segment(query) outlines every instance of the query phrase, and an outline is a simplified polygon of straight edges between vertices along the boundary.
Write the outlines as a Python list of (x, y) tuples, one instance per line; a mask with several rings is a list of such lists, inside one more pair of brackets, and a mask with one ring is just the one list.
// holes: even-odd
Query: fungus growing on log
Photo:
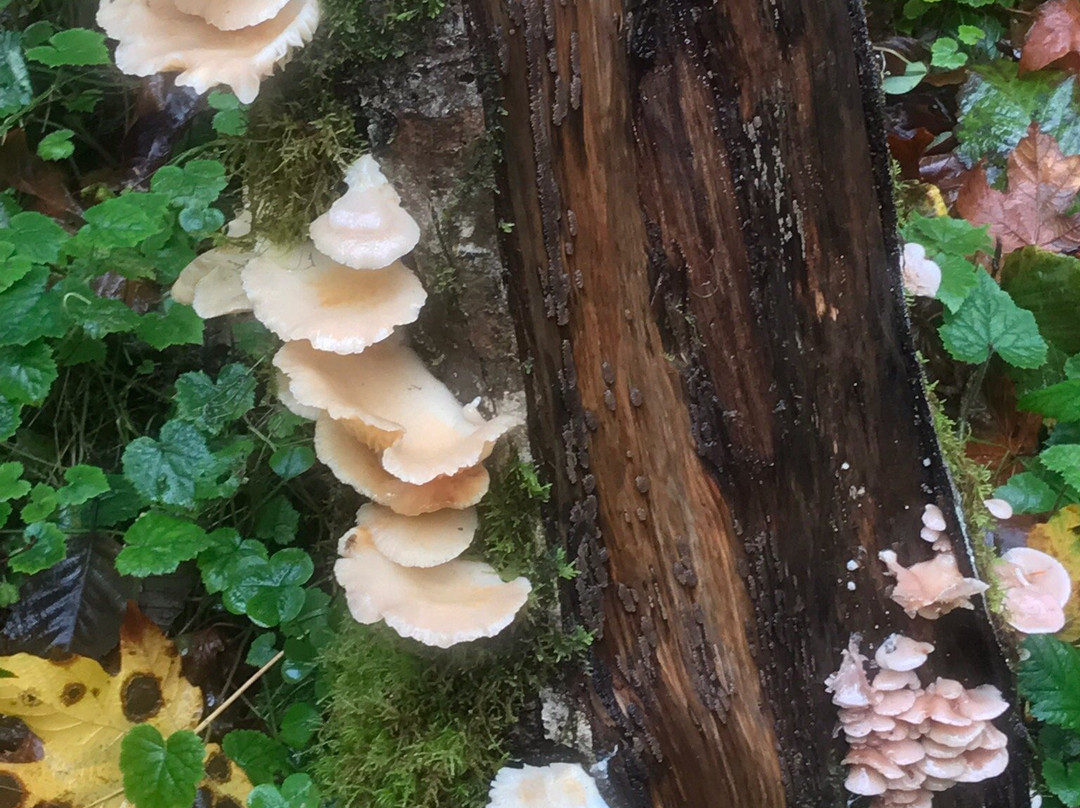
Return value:
[(345, 178), (349, 191), (335, 202), (328, 212), (318, 217), (310, 226), (310, 235), (317, 249), (337, 262), (356, 269), (379, 269), (388, 266), (412, 250), (419, 241), (420, 231), (416, 221), (400, 206), (400, 197), (386, 179), (373, 157), (365, 154), (347, 170)]
[(395, 338), (376, 344), (359, 354), (341, 355), (315, 350), (306, 340), (287, 343), (274, 357), (274, 364), (289, 377), (289, 388), (296, 399), (304, 405), (325, 410), (331, 418), (343, 421), (357, 438), (381, 454), (381, 462), (386, 471), (406, 483), (421, 484), (475, 465), (488, 457), (497, 439), (517, 423), (515, 418), (500, 415), (487, 422), (477, 411), (475, 404), (462, 406), (446, 386), (431, 374), (412, 350)]
[(489, 794), (488, 808), (608, 808), (594, 781), (579, 764), (555, 763), (544, 767), (525, 766), (521, 768), (505, 767), (499, 770), (492, 782)]
[(866, 671), (867, 658), (860, 653), (858, 637), (853, 637), (837, 671), (826, 679), (826, 686), (839, 710), (839, 721), (850, 749), (843, 761), (849, 768), (845, 786), (854, 794), (873, 797), (872, 808), (907, 806), (931, 808), (933, 792), (945, 791), (958, 783), (980, 782), (1003, 773), (1009, 760), (1006, 736), (989, 722), (1003, 713), (1008, 706), (998, 689), (988, 684), (968, 690), (958, 681), (940, 677), (924, 689), (915, 671), (934, 647), (894, 634), (885, 641), (874, 656), (880, 670), (871, 681)]
[(417, 276), (399, 262), (375, 271), (357, 271), (336, 262), (320, 253), (309, 243), (286, 252), (268, 251), (248, 262), (241, 271), (243, 286), (258, 320), (285, 341), (307, 340), (318, 350), (346, 354), (357, 353), (390, 336), (395, 327), (415, 321), (427, 296)]
[(201, 94), (219, 85), (228, 85), (242, 103), (250, 103), (257, 97), (261, 80), (272, 74), (276, 66), (288, 60), (292, 51), (310, 41), (320, 20), (318, 0), (299, 0), (229, 3), (216, 0), (102, 0), (96, 20), (109, 37), (118, 40), (115, 56), (116, 67), (129, 75), (148, 76), (161, 72), (179, 72), (175, 80), (178, 85), (190, 87)]
[[(197, 256), (180, 273), (170, 290), (172, 298), (177, 302), (192, 306), (201, 318), (210, 319), (227, 314), (251, 311), (251, 306), (242, 286), (240, 272), (243, 267), (256, 256), (255, 252), (235, 249), (228, 245), (211, 249)], [(228, 225), (227, 235), (231, 238), (240, 238), (250, 233), (251, 221), (250, 212), (244, 211)]]
[(403, 515), (414, 516), (449, 508), (465, 508), (477, 504), (488, 490), (490, 479), (488, 472), (482, 465), (471, 466), (453, 475), (441, 476), (421, 485), (403, 482), (387, 472), (380, 463), (378, 453), (360, 441), (343, 425), (324, 414), (317, 419), (315, 434), (315, 450), (317, 456), (339, 480), (375, 502)]
[(937, 293), (942, 281), (942, 274), (941, 269), (937, 263), (926, 257), (926, 251), (924, 245), (912, 242), (904, 244), (902, 266), (902, 276), (905, 290), (913, 296), (934, 297)]
[(964, 577), (959, 570), (955, 556), (946, 540), (946, 549), (940, 549), (931, 560), (916, 563), (909, 568), (898, 563), (896, 552), (889, 550), (880, 551), (879, 557), (886, 565), (890, 574), (896, 577), (896, 583), (890, 597), (901, 606), (910, 617), (919, 616), (929, 619), (935, 619), (958, 608), (970, 609), (974, 608), (970, 598), (984, 592), (989, 585), (977, 579)]
[(1068, 572), (1062, 564), (1051, 556), (1033, 548), (1019, 547), (1005, 552), (995, 568), (1005, 593), (1004, 605), (1006, 620), (1012, 627), (1025, 634), (1039, 634), (1056, 633), (1062, 629), (1066, 621), (1064, 609), (1071, 595), (1071, 580)]
[(476, 508), (460, 509), (446, 509), (419, 516), (402, 516), (383, 506), (369, 503), (361, 507), (357, 515), (356, 534), (370, 537), (373, 545), (383, 556), (396, 564), (408, 567), (431, 567), (446, 563), (460, 556), (471, 544), (478, 526)]
[(382, 620), (401, 636), (415, 639), (427, 645), (443, 648), (497, 634), (509, 625), (528, 598), (532, 586), (523, 576), (505, 583), (490, 565), (480, 562), (456, 559), (434, 567), (404, 567), (389, 560), (377, 550), (370, 536), (354, 529), (341, 538), (339, 545), (339, 557), (334, 567), (335, 577), (345, 591), (350, 614), (359, 622), (369, 624)]

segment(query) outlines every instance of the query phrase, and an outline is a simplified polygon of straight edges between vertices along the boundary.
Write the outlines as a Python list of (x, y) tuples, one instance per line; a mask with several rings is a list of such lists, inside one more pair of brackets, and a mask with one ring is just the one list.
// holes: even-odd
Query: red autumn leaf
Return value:
[(1040, 69), (1058, 61), (1058, 67), (1080, 72), (1080, 0), (1050, 0), (1039, 7), (1035, 13), (1035, 20), (1027, 35), (1022, 50), (1019, 68), (1020, 74)]
[(956, 210), (973, 225), (989, 225), (989, 235), (999, 240), (1005, 253), (1031, 244), (1050, 251), (1071, 252), (1080, 248), (1080, 216), (1066, 213), (1080, 189), (1080, 156), (1064, 157), (1054, 137), (1039, 131), (1036, 124), (1032, 124), (1025, 136), (1009, 156), (1007, 164), (1008, 191), (1003, 192), (990, 188), (984, 168), (980, 165), (968, 175), (957, 197)]

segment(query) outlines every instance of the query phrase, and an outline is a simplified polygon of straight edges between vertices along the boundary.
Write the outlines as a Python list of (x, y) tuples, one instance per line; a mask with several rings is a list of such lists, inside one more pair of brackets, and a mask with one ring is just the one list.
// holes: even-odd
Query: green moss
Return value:
[(292, 244), (306, 238), (308, 224), (328, 208), (338, 196), (344, 168), (360, 154), (361, 144), (348, 113), (328, 99), (322, 99), (319, 103), (324, 110), (311, 118), (284, 111), (274, 104), (257, 103), (252, 108), (247, 134), (227, 140), (224, 158), (231, 172), (240, 177), (253, 215), (253, 233), (282, 244)]
[(510, 630), (496, 638), (438, 651), (399, 638), (382, 626), (347, 625), (324, 656), (327, 716), (314, 773), (327, 795), (346, 808), (482, 808), (491, 777), (508, 756), (506, 736), (537, 697), (540, 688), (556, 680), (569, 660), (579, 661), (592, 638), (579, 627), (565, 627), (558, 611), (558, 580), (575, 575), (560, 553), (546, 549), (539, 530), (539, 506), (547, 497), (547, 486), (541, 484), (532, 465), (513, 458), (496, 477), (480, 510), (481, 526), (475, 547), (506, 577), (525, 573), (535, 586), (529, 604)]

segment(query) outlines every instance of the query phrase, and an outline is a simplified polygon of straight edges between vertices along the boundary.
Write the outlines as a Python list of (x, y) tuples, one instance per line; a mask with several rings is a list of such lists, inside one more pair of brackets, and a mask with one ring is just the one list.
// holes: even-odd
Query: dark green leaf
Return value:
[(958, 360), (977, 364), (986, 361), (992, 352), (996, 352), (1006, 362), (1019, 368), (1031, 368), (1042, 364), (1046, 360), (1047, 345), (1039, 333), (1034, 316), (1028, 311), (1018, 308), (1006, 292), (999, 287), (984, 270), (978, 270), (978, 286), (971, 293), (960, 308), (940, 329), (942, 340), (949, 353)]
[(57, 366), (49, 345), (39, 340), (26, 345), (0, 347), (0, 395), (16, 404), (40, 404), (48, 394), (58, 374)]
[(0, 464), (0, 502), (21, 498), (31, 491), (30, 482), (20, 479), (24, 471), (23, 464), (17, 461), (11, 461)]
[(127, 531), (124, 536), (125, 546), (117, 558), (117, 568), (122, 574), (143, 577), (167, 574), (175, 571), (181, 562), (193, 559), (210, 546), (212, 542), (204, 530), (192, 522), (156, 512), (150, 512), (139, 518)]
[(1017, 513), (1042, 513), (1049, 512), (1058, 504), (1059, 495), (1051, 486), (1036, 474), (1031, 472), (1023, 472), (1012, 475), (1006, 484), (996, 489), (994, 493), (995, 497), (1005, 499)]
[(1043, 761), (1042, 772), (1047, 786), (1055, 796), (1059, 798), (1067, 806), (1073, 806), (1080, 805), (1080, 763), (1071, 763), (1067, 764), (1057, 759), (1048, 758)]
[(276, 638), (274, 632), (266, 632), (259, 635), (252, 641), (245, 659), (246, 663), (255, 667), (260, 668), (270, 662), (276, 654), (277, 650), (275, 646)]
[(177, 417), (190, 422), (206, 433), (216, 435), (228, 424), (242, 417), (254, 407), (256, 383), (253, 373), (245, 366), (238, 364), (228, 364), (219, 374), (216, 382), (201, 371), (186, 373), (177, 378), (176, 395)]
[(268, 501), (259, 511), (256, 518), (255, 529), (256, 537), (265, 540), (272, 541), (277, 544), (288, 544), (295, 540), (299, 522), (300, 514), (291, 504), (285, 496), (279, 495)]
[(1049, 447), (1042, 451), (1039, 458), (1047, 468), (1060, 474), (1068, 485), (1075, 489), (1080, 489), (1080, 445), (1072, 444), (1063, 444)]
[(315, 462), (315, 453), (309, 446), (280, 447), (271, 455), (270, 462), (271, 469), (284, 480), (290, 480), (302, 474), (311, 468)]
[(67, 469), (64, 474), (67, 484), (59, 489), (57, 493), (60, 504), (66, 506), (81, 505), (96, 497), (109, 491), (109, 483), (102, 469), (94, 466), (84, 465), (77, 465)]
[(26, 58), (53, 67), (68, 65), (77, 66), (106, 65), (110, 63), (104, 35), (99, 32), (81, 28), (75, 28), (59, 32), (49, 38), (49, 44), (31, 48), (26, 51)]
[(164, 314), (153, 312), (143, 316), (140, 320), (137, 330), (138, 336), (155, 349), (162, 350), (173, 345), (192, 344), (201, 344), (203, 337), (203, 321), (190, 306), (173, 303)]
[(0, 294), (0, 345), (25, 345), (43, 337), (61, 337), (66, 329), (60, 298), (45, 291), (49, 273), (44, 267), (37, 267)]
[(66, 549), (64, 533), (54, 523), (38, 522), (28, 526), (23, 533), (28, 545), (9, 559), (9, 569), (15, 572), (34, 574), (51, 567), (65, 558)]
[(279, 742), (272, 739), (263, 733), (250, 730), (235, 730), (224, 736), (222, 747), (227, 756), (243, 769), (253, 783), (257, 785), (274, 782), (278, 774), (288, 773), (292, 771), (287, 748)]
[(25, 523), (38, 522), (45, 519), (54, 513), (59, 505), (59, 499), (56, 490), (45, 484), (39, 483), (34, 485), (30, 492), (29, 501), (23, 506), (20, 516)]
[(78, 236), (88, 241), (96, 248), (104, 250), (137, 246), (145, 240), (161, 233), (167, 228), (168, 197), (162, 194), (131, 192), (103, 201), (85, 211), (84, 216), (87, 223)]
[(138, 808), (187, 808), (194, 803), (197, 785), (203, 777), (203, 761), (205, 750), (202, 740), (191, 730), (182, 730), (174, 733), (165, 739), (155, 727), (149, 724), (140, 724), (129, 731), (122, 740), (120, 752), (120, 766), (123, 776), (125, 797)]
[(3, 240), (14, 246), (16, 254), (25, 257), (34, 263), (42, 264), (55, 263), (58, 259), (60, 250), (69, 238), (66, 232), (51, 218), (36, 212), (21, 212), (11, 217), (9, 228), (3, 232)]
[(66, 159), (74, 154), (74, 145), (71, 141), (75, 133), (69, 129), (61, 129), (50, 133), (41, 139), (38, 144), (37, 149), (38, 156), (47, 161), (54, 161)]
[(1080, 380), (1072, 379), (1040, 390), (1028, 393), (1020, 398), (1018, 405), (1019, 409), (1040, 413), (1045, 417), (1057, 419), (1063, 421), (1075, 421), (1080, 420)]
[(225, 528), (209, 533), (207, 549), (199, 554), (198, 563), (206, 589), (212, 594), (225, 591), (234, 581), (233, 567), (244, 565), (246, 559), (253, 558), (264, 560), (268, 558), (267, 548), (262, 543), (254, 540), (244, 540), (235, 530)]
[(22, 53), (19, 33), (12, 31), (0, 31), (0, 116), (9, 116), (21, 112), (32, 100), (32, 88), (28, 71)]
[(211, 160), (192, 160), (182, 167), (174, 166), (167, 166), (158, 170), (151, 180), (151, 191), (165, 195), (175, 207), (182, 209), (193, 206), (204, 208), (216, 200), (228, 183), (222, 162)]
[(179, 421), (169, 421), (163, 426), (158, 441), (147, 437), (138, 438), (128, 444), (123, 455), (124, 474), (136, 489), (150, 501), (190, 508), (195, 506), (197, 484), (208, 473), (216, 468), (215, 458), (209, 449), (204, 438), (193, 425)]
[(1019, 306), (1032, 311), (1038, 323), (1040, 331), (1047, 340), (1068, 355), (1080, 353), (1080, 318), (1076, 314), (1080, 309), (1080, 260), (1070, 256), (1044, 251), (1033, 246), (1011, 252), (1004, 262), (1002, 273), (1002, 286)]
[(304, 749), (320, 726), (322, 721), (322, 717), (319, 711), (313, 706), (305, 702), (296, 702), (288, 707), (282, 717), (279, 732), (279, 738), (294, 749)]
[(1032, 635), (1025, 638), (1024, 647), (1029, 657), (1020, 663), (1018, 683), (1021, 694), (1031, 702), (1031, 714), (1036, 718), (1050, 724), (1074, 730), (1080, 729), (1080, 689), (1074, 685), (1080, 680), (1080, 650), (1047, 635)]

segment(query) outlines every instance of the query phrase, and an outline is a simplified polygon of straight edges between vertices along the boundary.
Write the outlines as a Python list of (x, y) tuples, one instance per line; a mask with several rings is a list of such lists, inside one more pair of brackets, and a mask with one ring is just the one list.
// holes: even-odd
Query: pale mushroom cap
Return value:
[(899, 634), (891, 634), (881, 645), (875, 654), (875, 661), (884, 670), (903, 672), (912, 671), (921, 666), (934, 650), (934, 646), (929, 643), (920, 642)]
[(419, 241), (420, 231), (416, 221), (400, 206), (400, 198), (380, 170), (378, 164), (371, 155), (364, 155), (348, 169), (345, 178), (349, 190), (332, 205), (328, 212), (318, 217), (310, 226), (310, 235), (317, 249), (337, 262), (359, 270), (378, 269), (389, 265), (411, 251)]
[(400, 481), (382, 468), (377, 453), (361, 442), (344, 426), (324, 414), (317, 419), (315, 434), (315, 448), (318, 458), (328, 466), (337, 479), (374, 501), (406, 516), (413, 516), (449, 508), (466, 508), (478, 503), (488, 490), (490, 478), (485, 468), (480, 465), (467, 468), (451, 476), (440, 476), (420, 486)]
[(1003, 773), (1007, 767), (1009, 759), (1009, 752), (1004, 748), (992, 750), (974, 750), (967, 752), (964, 756), (966, 770), (956, 778), (958, 782), (980, 782), (997, 776)]
[(316, 420), (324, 412), (317, 408), (305, 406), (297, 400), (290, 390), (288, 377), (281, 371), (275, 368), (275, 390), (278, 398), (288, 411), (299, 417), (308, 420)]
[(858, 639), (854, 636), (850, 639), (848, 648), (842, 650), (842, 661), (838, 670), (825, 679), (826, 690), (833, 694), (833, 703), (843, 708), (862, 707), (870, 705), (875, 694), (868, 680), (865, 668), (866, 657), (860, 652)]
[(918, 675), (912, 671), (894, 671), (885, 669), (880, 671), (873, 679), (873, 688), (878, 691), (886, 692), (906, 688), (918, 688), (921, 684)]
[(209, 319), (223, 315), (251, 311), (251, 305), (242, 287), (239, 269), (234, 265), (222, 262), (199, 280), (194, 289), (192, 305), (196, 313), (203, 319)]
[(905, 289), (911, 294), (916, 296), (933, 297), (937, 294), (942, 278), (940, 266), (935, 262), (927, 258), (925, 248), (918, 243), (910, 242), (904, 245), (902, 268), (902, 276)]
[(593, 780), (579, 764), (557, 763), (542, 767), (525, 766), (521, 769), (504, 767), (496, 775), (490, 787), (488, 808), (608, 808)]
[(320, 253), (309, 243), (286, 252), (270, 251), (247, 263), (242, 272), (243, 287), (251, 301), (256, 317), (284, 341), (307, 340), (318, 350), (347, 354), (362, 352), (365, 348), (389, 337), (396, 327), (416, 321), (427, 295), (417, 276), (398, 261), (377, 271), (360, 272), (335, 262)]
[(350, 612), (359, 623), (372, 623), (382, 620), (401, 636), (415, 639), (426, 645), (443, 648), (484, 637), (494, 636), (509, 625), (528, 598), (532, 586), (523, 576), (505, 583), (491, 567), (484, 563), (457, 559), (435, 567), (423, 568), (402, 567), (381, 555), (369, 538), (354, 533), (334, 567), (336, 579), (345, 591)]
[(1054, 633), (1062, 629), (1066, 621), (1064, 607), (1071, 595), (1071, 580), (1063, 565), (1050, 555), (1031, 548), (1020, 547), (1006, 551), (996, 569), (1005, 592), (1004, 604), (1007, 621), (1017, 630), (1027, 634), (1039, 634)]
[(394, 563), (409, 567), (431, 567), (448, 562), (462, 554), (470, 546), (478, 526), (476, 508), (458, 510), (446, 509), (419, 516), (404, 516), (380, 505), (370, 503), (360, 507), (355, 532), (368, 534), (378, 552)]
[(318, 0), (289, 0), (273, 18), (259, 24), (234, 31), (219, 30), (201, 17), (180, 12), (172, 0), (102, 0), (96, 20), (109, 37), (118, 40), (115, 56), (116, 67), (128, 75), (147, 76), (162, 72), (179, 71), (175, 83), (204, 93), (218, 85), (229, 85), (241, 102), (250, 103), (257, 96), (261, 80), (272, 73), (276, 65), (285, 61), (293, 49), (303, 46), (313, 35), (319, 20)]
[(947, 526), (944, 515), (940, 508), (936, 505), (931, 503), (926, 505), (922, 516), (922, 520), (925, 527), (937, 532), (941, 532), (945, 531)]
[(173, 0), (177, 9), (186, 14), (199, 16), (218, 29), (226, 31), (252, 26), (273, 18), (286, 6), (289, 0)]
[(886, 565), (890, 573), (896, 577), (896, 583), (890, 596), (912, 617), (917, 613), (929, 619), (934, 619), (957, 608), (973, 608), (970, 598), (985, 591), (989, 587), (986, 583), (973, 578), (966, 578), (960, 573), (955, 556), (947, 547), (930, 560), (917, 563), (907, 569), (898, 563), (896, 553), (890, 550), (881, 551), (878, 556)]
[(984, 500), (984, 505), (993, 516), (1000, 520), (1005, 520), (1010, 519), (1013, 515), (1013, 509), (1010, 503), (1003, 499), (993, 498)]
[(852, 766), (845, 781), (845, 787), (849, 792), (860, 795), (869, 796), (884, 794), (887, 788), (886, 779), (880, 774), (864, 766)]
[(305, 341), (288, 342), (276, 355), (273, 363), (289, 376), (291, 393), (303, 404), (325, 410), (333, 419), (354, 421), (370, 430), (357, 435), (375, 449), (384, 449), (381, 459), (384, 469), (402, 481), (418, 485), (478, 464), (490, 454), (497, 439), (517, 423), (516, 418), (501, 416), (486, 422), (471, 406), (462, 406), (445, 385), (431, 374), (412, 350), (393, 338), (372, 346), (360, 354), (342, 355), (318, 351)]
[(1063, 607), (1071, 596), (1072, 584), (1068, 571), (1055, 557), (1043, 552), (1029, 547), (1016, 547), (1002, 554), (1002, 560), (1018, 568), (1028, 583), (1051, 596)]

